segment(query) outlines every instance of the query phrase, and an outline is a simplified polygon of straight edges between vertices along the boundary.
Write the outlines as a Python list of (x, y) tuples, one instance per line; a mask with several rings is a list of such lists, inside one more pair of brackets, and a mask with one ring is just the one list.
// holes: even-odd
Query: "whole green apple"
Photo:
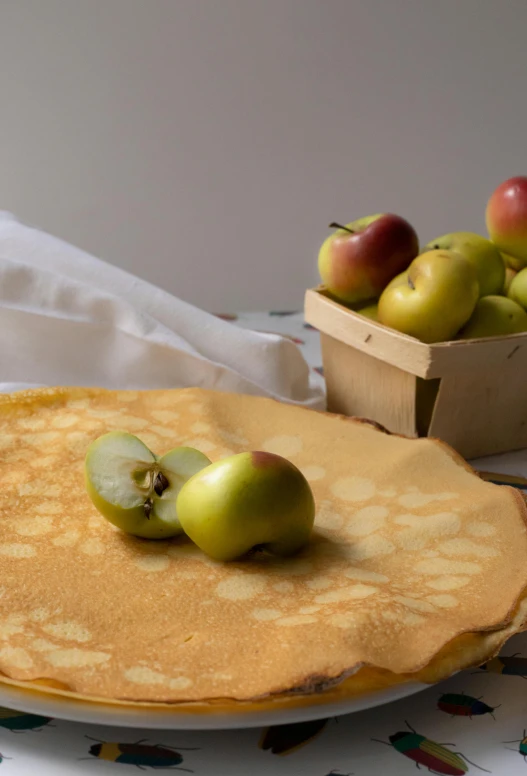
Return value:
[(453, 338), (459, 330), (470, 318), (479, 295), (479, 288), (476, 271), (472, 263), (462, 256), (452, 251), (442, 250), (432, 250), (417, 257), (409, 267), (406, 279), (400, 278), (382, 293), (378, 303), (379, 321), (383, 324), (428, 343), (447, 341)]
[(488, 201), (486, 211), (486, 225), (491, 239), (500, 251), (520, 261), (524, 267), (527, 262), (527, 176), (516, 176), (501, 183), (492, 194)]
[(513, 277), (510, 284), (507, 295), (511, 299), (520, 305), (525, 309), (527, 309), (527, 268), (524, 268)]
[(476, 269), (481, 297), (491, 294), (498, 294), (502, 292), (505, 276), (505, 266), (502, 256), (494, 244), (487, 239), (475, 233), (458, 231), (444, 235), (431, 241), (423, 248), (423, 252), (436, 249), (450, 250), (459, 253), (471, 262)]
[[(509, 293), (510, 287), (514, 278), (517, 276), (518, 272), (510, 267), (511, 266), (506, 266), (505, 279), (502, 294), (508, 297)], [(515, 301), (519, 301), (517, 298)]]
[(154, 539), (171, 537), (183, 533), (177, 514), (176, 499), (183, 484), (192, 476), (211, 463), (205, 455), (194, 448), (184, 447), (175, 448), (159, 458), (147, 448), (141, 440), (127, 432), (113, 431), (103, 435), (90, 444), (85, 459), (85, 485), (93, 504), (108, 521), (129, 534)]
[(509, 335), (527, 331), (527, 314), (521, 306), (507, 297), (491, 295), (480, 299), (476, 305), (474, 312), (466, 325), (459, 334), (459, 339), (471, 339)]
[(378, 321), (378, 306), (376, 303), (373, 303), (356, 309), (356, 312), (366, 317), (372, 319), (370, 320)]
[(522, 269), (526, 267), (527, 261), (523, 261), (520, 259), (515, 258), (507, 254), (502, 252), (501, 254), (505, 264), (506, 268), (513, 269), (516, 273)]
[(351, 305), (377, 298), (390, 280), (396, 275), (406, 269), (418, 252), (418, 239), (414, 229), (405, 219), (393, 214), (375, 214), (350, 223), (345, 226), (330, 224), (337, 230), (324, 241), (319, 253), (318, 266), (321, 280), (331, 295), (339, 301)]
[(214, 560), (227, 561), (239, 558), (254, 548), (262, 548), (281, 556), (293, 555), (309, 541), (315, 517), (315, 504), (311, 488), (302, 473), (289, 461), (275, 454), (257, 451), (238, 454), (218, 461), (194, 476), (182, 487), (177, 499), (177, 510), (183, 529), (193, 542)]

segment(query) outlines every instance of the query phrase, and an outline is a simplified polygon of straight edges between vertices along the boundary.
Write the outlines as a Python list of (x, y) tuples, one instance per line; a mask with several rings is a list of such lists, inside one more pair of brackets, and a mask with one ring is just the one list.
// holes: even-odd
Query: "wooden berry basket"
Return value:
[(428, 345), (371, 320), (330, 299), (321, 287), (305, 292), (305, 320), (320, 331), (329, 411), (351, 416), (362, 416), (378, 422), (390, 431), (412, 437), (427, 436), (441, 438), (466, 458), (473, 458), (527, 447), (527, 333), (483, 339), (454, 341)]

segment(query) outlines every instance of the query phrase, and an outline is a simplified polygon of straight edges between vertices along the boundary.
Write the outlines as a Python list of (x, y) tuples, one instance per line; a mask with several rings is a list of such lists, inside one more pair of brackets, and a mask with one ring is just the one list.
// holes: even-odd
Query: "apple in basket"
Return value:
[(418, 253), (419, 247), (417, 234), (411, 225), (400, 216), (388, 213), (374, 215), (359, 219), (346, 225), (330, 224), (337, 229), (324, 241), (319, 252), (318, 265), (321, 280), (331, 295), (340, 302), (351, 305), (378, 298), (385, 287), (394, 277), (405, 270)]

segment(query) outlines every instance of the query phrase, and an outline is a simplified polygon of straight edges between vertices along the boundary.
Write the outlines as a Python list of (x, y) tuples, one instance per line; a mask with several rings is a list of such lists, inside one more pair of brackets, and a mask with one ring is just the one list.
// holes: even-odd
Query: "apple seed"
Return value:
[(150, 519), (150, 516), (153, 509), (153, 502), (151, 499), (147, 499), (144, 504), (144, 512), (147, 519)]
[(154, 482), (154, 490), (157, 495), (161, 496), (164, 491), (168, 488), (170, 484), (168, 480), (162, 472), (158, 472), (157, 476)]
[(183, 485), (197, 473), (212, 464), (210, 459), (198, 450), (183, 446), (172, 449), (159, 458), (139, 439), (126, 431), (111, 431), (99, 437), (90, 444), (86, 453), (84, 472), (87, 492), (97, 510), (111, 523), (125, 532), (146, 539), (169, 538), (183, 533), (176, 507), (176, 499)]

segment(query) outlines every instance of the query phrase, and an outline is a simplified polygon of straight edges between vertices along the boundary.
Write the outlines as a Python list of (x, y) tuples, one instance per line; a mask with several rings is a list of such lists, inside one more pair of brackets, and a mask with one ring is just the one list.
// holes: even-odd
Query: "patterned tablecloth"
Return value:
[[(124, 775), (142, 768), (155, 772), (173, 769), (205, 776), (257, 776), (272, 773), (276, 776), (321, 776), (350, 774), (368, 776), (415, 774), (416, 766), (427, 772), (457, 776), (487, 772), (500, 776), (527, 775), (527, 633), (513, 638), (505, 647), (501, 657), (482, 669), (460, 673), (448, 681), (403, 700), (360, 713), (294, 725), (237, 731), (144, 731), (65, 722), (0, 709), (0, 776), (72, 776), (78, 774)], [(280, 333), (295, 339), (312, 368), (322, 373), (318, 333), (303, 322), (303, 315), (295, 313), (250, 313), (224, 317), (243, 327)], [(516, 484), (522, 487), (521, 477), (527, 470), (527, 451), (472, 462), (478, 468), (517, 477)]]

